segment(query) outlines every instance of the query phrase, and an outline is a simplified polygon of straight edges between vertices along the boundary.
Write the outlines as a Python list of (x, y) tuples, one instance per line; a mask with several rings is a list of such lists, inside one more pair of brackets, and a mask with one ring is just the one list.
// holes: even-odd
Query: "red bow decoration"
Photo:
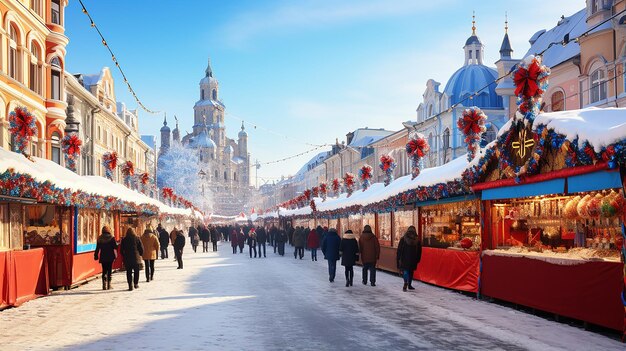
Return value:
[(482, 130), (480, 123), (483, 116), (475, 109), (466, 109), (463, 114), (462, 119), (459, 119), (458, 126), (462, 131), (465, 136), (471, 133), (476, 134), (480, 133)]
[(518, 96), (521, 94), (525, 99), (529, 99), (543, 93), (543, 91), (539, 87), (537, 83), (538, 77), (541, 72), (541, 68), (537, 62), (534, 59), (528, 67), (529, 68), (519, 67), (514, 76), (514, 82), (516, 86), (515, 94)]
[(421, 158), (422, 157), (424, 157), (425, 153), (429, 150), (429, 146), (427, 142), (424, 138), (419, 138), (415, 139), (411, 139), (407, 145), (407, 151), (410, 157), (416, 155)]
[(306, 198), (306, 200), (310, 200), (311, 198), (311, 191), (312, 190), (306, 189), (303, 194), (304, 198)]
[(37, 130), (35, 123), (35, 118), (26, 108), (16, 107), (13, 116), (11, 116), (14, 120), (16, 128), (11, 128), (11, 134), (17, 134), (23, 138), (30, 138), (36, 134)]
[(361, 180), (366, 180), (371, 179), (372, 175), (372, 167), (368, 165), (364, 165), (360, 170), (360, 176)]
[(122, 173), (127, 176), (131, 176), (134, 175), (134, 165), (132, 161), (126, 161), (122, 169)]
[(144, 185), (148, 184), (150, 178), (149, 173), (146, 172), (141, 174), (141, 178), (140, 179), (142, 184)]
[(106, 152), (103, 156), (104, 161), (108, 164), (109, 169), (114, 170), (117, 166), (118, 157), (117, 154), (114, 150), (113, 152), (107, 153)]
[(66, 150), (66, 154), (72, 156), (76, 155), (80, 155), (81, 151), (82, 142), (77, 135), (73, 134), (69, 135), (66, 135), (62, 140), (62, 147)]
[(163, 189), (162, 187), (162, 194), (164, 199), (166, 199), (173, 198), (174, 194), (173, 193), (173, 189), (168, 187), (164, 187)]

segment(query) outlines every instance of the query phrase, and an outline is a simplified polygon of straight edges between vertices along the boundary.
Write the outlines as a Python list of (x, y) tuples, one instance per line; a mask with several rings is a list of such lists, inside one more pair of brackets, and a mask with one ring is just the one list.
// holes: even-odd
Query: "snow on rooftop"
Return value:
[[(543, 30), (536, 33), (531, 39), (531, 47), (524, 56), (535, 55), (546, 49), (550, 44), (563, 41), (565, 34), (569, 34), (571, 39), (575, 38), (587, 30), (586, 17), (586, 9), (583, 8), (576, 13), (559, 21), (557, 26), (547, 31)], [(578, 43), (572, 40), (567, 45), (553, 45), (543, 53), (543, 64), (552, 68), (580, 54), (580, 47)]]

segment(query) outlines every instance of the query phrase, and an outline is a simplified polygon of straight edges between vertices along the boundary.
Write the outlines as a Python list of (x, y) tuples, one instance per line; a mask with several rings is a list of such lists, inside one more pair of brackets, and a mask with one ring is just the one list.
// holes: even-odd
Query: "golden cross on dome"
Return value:
[(535, 141), (531, 138), (527, 139), (526, 136), (526, 130), (525, 129), (519, 131), (519, 141), (515, 142), (512, 143), (512, 148), (517, 150), (517, 153), (520, 158), (525, 158), (527, 152), (527, 148), (531, 148), (535, 145)]
[(473, 11), (472, 19), (473, 17), (472, 24), (472, 35), (476, 35), (475, 30), (476, 30), (475, 23), (475, 11)]

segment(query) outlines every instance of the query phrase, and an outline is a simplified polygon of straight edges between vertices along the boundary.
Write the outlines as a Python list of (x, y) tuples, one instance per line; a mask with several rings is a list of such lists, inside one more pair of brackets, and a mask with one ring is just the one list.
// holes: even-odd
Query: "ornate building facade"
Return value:
[(198, 191), (207, 191), (206, 196), (211, 199), (207, 211), (222, 215), (230, 215), (237, 214), (245, 207), (249, 200), (251, 191), (249, 175), (250, 171), (250, 156), (248, 152), (248, 136), (243, 124), (236, 140), (227, 137), (224, 120), (225, 106), (219, 97), (219, 82), (213, 75), (212, 67), (209, 60), (205, 73), (199, 84), (200, 92), (199, 99), (194, 106), (194, 119), (193, 132), (181, 138), (178, 122), (172, 131), (165, 120), (161, 132), (161, 141), (158, 168), (169, 167), (165, 159), (161, 160), (161, 156), (166, 155), (169, 149), (173, 143), (179, 143), (191, 152), (196, 152), (200, 166), (199, 178), (201, 185)]

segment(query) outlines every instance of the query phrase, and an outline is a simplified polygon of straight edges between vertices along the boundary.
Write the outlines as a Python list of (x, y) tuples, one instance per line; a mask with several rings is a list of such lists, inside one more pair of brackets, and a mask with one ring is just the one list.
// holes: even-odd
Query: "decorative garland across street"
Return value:
[(16, 107), (9, 115), (9, 131), (14, 139), (13, 151), (24, 154), (27, 154), (26, 150), (31, 139), (37, 134), (38, 130), (36, 124), (36, 118), (30, 113), (26, 107)]

